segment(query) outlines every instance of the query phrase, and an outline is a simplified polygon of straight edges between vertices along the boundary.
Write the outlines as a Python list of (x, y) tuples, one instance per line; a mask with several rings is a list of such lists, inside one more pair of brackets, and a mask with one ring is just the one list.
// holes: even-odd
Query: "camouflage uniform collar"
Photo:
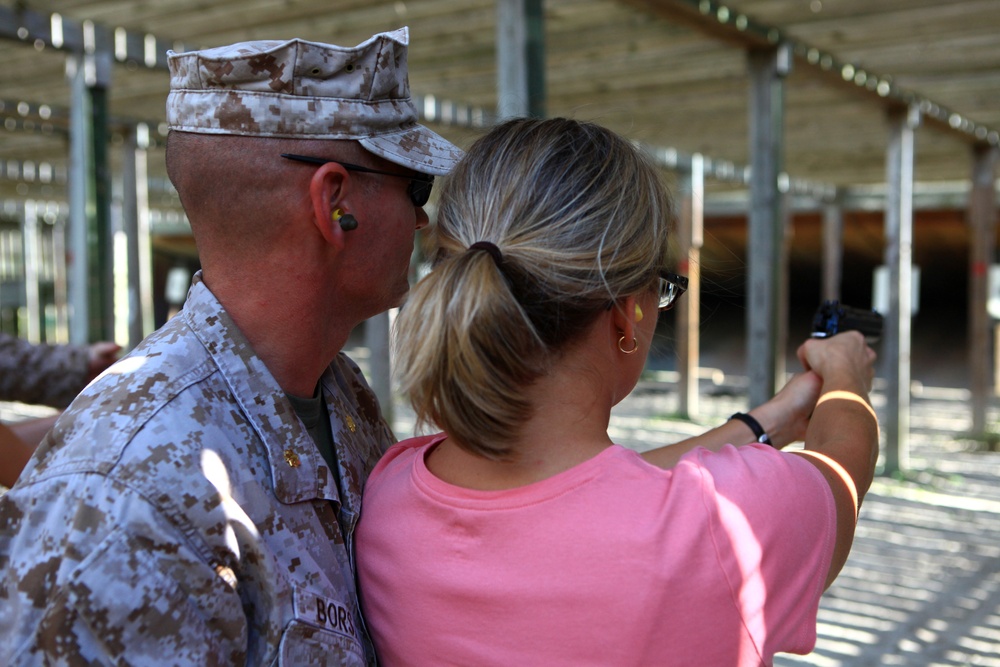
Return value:
[(214, 362), (242, 412), (264, 445), (271, 471), (274, 494), (279, 501), (288, 504), (321, 498), (340, 503), (336, 482), (315, 444), (302, 424), (280, 386), (221, 304), (204, 283), (200, 271), (194, 277), (184, 308), (178, 316), (183, 316)]

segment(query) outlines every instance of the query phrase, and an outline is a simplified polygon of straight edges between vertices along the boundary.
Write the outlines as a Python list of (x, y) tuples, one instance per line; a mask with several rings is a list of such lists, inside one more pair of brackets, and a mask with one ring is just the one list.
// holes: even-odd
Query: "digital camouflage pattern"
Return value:
[(430, 130), (416, 123), (417, 115), (409, 89), (407, 66), (408, 28), (377, 34), (358, 46), (350, 48), (295, 39), (289, 41), (261, 40), (193, 52), (167, 53), (171, 77), (166, 116), (171, 130), (199, 133), (294, 138), (357, 140), (369, 151), (389, 161), (423, 173), (441, 175), (448, 173), (461, 157), (461, 150)]
[(0, 400), (21, 402), (60, 408), (65, 408), (86, 385), (89, 378), (89, 346), (33, 344), (12, 335), (0, 333)]
[(321, 377), (341, 470), (333, 475), (277, 383), (198, 275), (182, 311), (86, 389), (62, 416), (12, 490), (0, 498), (0, 664), (7, 666), (46, 664), (215, 665), (372, 665), (375, 659), (359, 614), (352, 563), (353, 536), (366, 477), (393, 438), (359, 369), (341, 354)]

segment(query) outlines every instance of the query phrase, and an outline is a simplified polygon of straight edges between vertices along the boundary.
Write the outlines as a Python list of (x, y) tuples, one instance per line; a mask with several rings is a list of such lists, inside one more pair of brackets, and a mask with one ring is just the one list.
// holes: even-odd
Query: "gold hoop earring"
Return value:
[(633, 347), (627, 350), (623, 348), (623, 343), (627, 337), (623, 334), (618, 341), (618, 348), (622, 353), (627, 354), (632, 354), (636, 352), (638, 347), (637, 340), (633, 337)]

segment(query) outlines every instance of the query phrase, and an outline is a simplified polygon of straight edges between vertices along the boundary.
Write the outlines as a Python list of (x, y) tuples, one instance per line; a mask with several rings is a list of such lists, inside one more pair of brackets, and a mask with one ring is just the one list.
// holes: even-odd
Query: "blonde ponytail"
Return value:
[(518, 425), (530, 415), (531, 404), (526, 400), (524, 389), (543, 372), (544, 346), (514, 298), (496, 262), (485, 252), (469, 251), (444, 260), (414, 288), (396, 324), (394, 339), (397, 375), (402, 391), (409, 396), (421, 423), (432, 422), (481, 455), (494, 459), (506, 458), (510, 453), (503, 443), (514, 437)]
[(650, 288), (668, 261), (667, 237), (672, 215), (670, 198), (655, 167), (637, 147), (603, 127), (566, 119), (517, 119), (498, 125), (474, 144), (442, 188), (437, 221), (437, 260), (433, 269), (414, 289), (396, 321), (394, 345), (399, 383), (413, 404), (420, 423), (434, 423), (468, 451), (497, 460), (514, 456), (509, 446), (533, 411), (526, 389), (546, 371), (559, 351), (575, 341), (605, 308), (618, 299)]

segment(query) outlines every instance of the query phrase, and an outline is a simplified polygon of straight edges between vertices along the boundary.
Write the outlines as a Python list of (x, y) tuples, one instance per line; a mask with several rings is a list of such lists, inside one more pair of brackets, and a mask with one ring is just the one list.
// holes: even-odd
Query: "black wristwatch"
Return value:
[(730, 417), (730, 419), (736, 419), (741, 421), (749, 427), (753, 433), (757, 442), (769, 445), (774, 446), (766, 432), (758, 421), (750, 415), (742, 412), (737, 412)]

